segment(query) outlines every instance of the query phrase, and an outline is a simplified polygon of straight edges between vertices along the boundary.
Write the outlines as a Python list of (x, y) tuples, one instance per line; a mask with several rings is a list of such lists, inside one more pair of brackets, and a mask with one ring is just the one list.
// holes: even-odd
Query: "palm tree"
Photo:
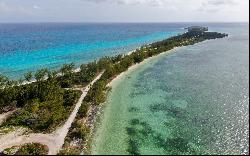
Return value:
[(48, 70), (46, 69), (41, 69), (39, 70), (35, 73), (35, 77), (36, 81), (40, 81), (44, 79), (46, 74), (47, 72), (48, 74)]
[(25, 80), (29, 82), (30, 82), (33, 76), (31, 71), (29, 72), (27, 72), (24, 76)]
[(48, 77), (48, 80), (54, 80), (52, 79), (56, 78), (58, 72), (56, 71), (49, 71), (48, 69), (47, 73)]
[(9, 81), (7, 77), (2, 75), (0, 75), (0, 89), (6, 86), (7, 82)]
[(60, 70), (63, 76), (64, 75), (71, 75), (75, 66), (72, 62), (71, 64), (64, 64), (62, 68)]

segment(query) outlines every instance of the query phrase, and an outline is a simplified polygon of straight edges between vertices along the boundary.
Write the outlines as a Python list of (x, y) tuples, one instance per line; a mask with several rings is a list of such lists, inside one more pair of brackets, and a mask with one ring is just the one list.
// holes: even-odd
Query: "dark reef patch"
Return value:
[(150, 105), (149, 108), (151, 112), (156, 112), (163, 111), (167, 111), (169, 106), (166, 105), (168, 104), (152, 104), (154, 105)]
[(189, 144), (188, 140), (184, 138), (180, 137), (170, 138), (163, 139), (163, 137), (159, 134), (158, 134), (154, 136), (154, 141), (158, 148), (162, 148), (166, 151), (172, 153), (170, 154), (174, 154), (187, 153), (188, 152), (190, 147)]
[(131, 107), (127, 110), (130, 112), (138, 112), (139, 110), (139, 108), (135, 107)]
[[(189, 144), (189, 137), (182, 137), (185, 135), (181, 134), (187, 131), (183, 131), (175, 130), (178, 131), (178, 135), (175, 135), (170, 138), (165, 138), (159, 133), (152, 129), (152, 128), (149, 123), (145, 122), (146, 121), (140, 122), (140, 120), (138, 119), (132, 119), (130, 122), (131, 127), (127, 127), (127, 132), (129, 139), (127, 151), (129, 152), (129, 154), (135, 155), (139, 155), (140, 154), (139, 150), (141, 146), (147, 142), (147, 140), (153, 140), (154, 145), (158, 148), (165, 149), (163, 150), (167, 153), (176, 155), (174, 154), (193, 153), (197, 153), (195, 149), (192, 148)], [(166, 123), (164, 124), (168, 124), (170, 123)]]
[(137, 140), (133, 139), (129, 139), (129, 144), (128, 142), (129, 145), (127, 151), (128, 152), (130, 153), (128, 154), (135, 155), (140, 155), (139, 150), (139, 144)]
[(128, 135), (131, 136), (135, 136), (137, 134), (137, 130), (133, 127), (127, 127), (126, 130)]
[(130, 122), (131, 125), (138, 125), (140, 123), (139, 119), (132, 119)]
[(183, 119), (187, 118), (187, 113), (184, 109), (177, 107), (173, 106), (170, 104), (161, 103), (159, 104), (154, 104), (149, 106), (150, 111), (156, 113), (154, 112), (158, 112), (162, 111), (166, 113), (166, 115), (168, 115), (179, 118), (183, 118)]
[(164, 127), (169, 128), (173, 126), (173, 124), (169, 122), (164, 121), (166, 122), (163, 123)]
[(173, 106), (169, 108), (168, 111), (172, 116), (179, 118), (185, 118), (186, 116), (185, 112), (186, 113), (187, 112), (182, 109), (177, 107), (173, 107)]
[(140, 131), (139, 129), (138, 132), (141, 136), (144, 140), (146, 136), (147, 138), (150, 134), (154, 133), (151, 127), (148, 123), (144, 122), (140, 122), (140, 124), (139, 124), (141, 127)]
[(175, 138), (173, 138), (169, 139), (171, 138), (166, 139), (165, 144), (165, 146), (166, 150), (170, 150), (170, 148), (173, 152), (173, 150), (176, 151), (184, 152), (188, 152), (189, 144), (188, 146), (188, 141), (186, 139), (179, 137)]

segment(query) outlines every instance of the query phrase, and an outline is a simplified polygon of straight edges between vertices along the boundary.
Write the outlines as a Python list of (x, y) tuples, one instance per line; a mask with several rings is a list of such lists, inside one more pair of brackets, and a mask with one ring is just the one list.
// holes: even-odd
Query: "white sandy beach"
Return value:
[[(111, 82), (106, 85), (109, 87), (113, 87), (118, 81), (131, 72), (136, 70), (137, 69), (141, 66), (142, 66), (151, 61), (155, 59), (157, 59), (163, 56), (173, 52), (181, 48), (182, 47), (175, 47), (175, 48), (165, 52), (159, 54), (146, 59), (139, 63), (135, 64), (128, 68), (128, 70), (120, 74), (114, 78)], [(134, 51), (132, 51), (127, 54), (128, 55), (129, 55)]]

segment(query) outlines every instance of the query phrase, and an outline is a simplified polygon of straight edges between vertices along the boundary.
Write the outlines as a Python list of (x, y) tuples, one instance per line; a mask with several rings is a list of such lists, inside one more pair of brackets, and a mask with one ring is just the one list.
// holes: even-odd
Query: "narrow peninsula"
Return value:
[[(46, 69), (39, 70), (35, 73), (29, 72), (24, 75), (24, 79), (17, 81), (11, 80), (4, 76), (0, 76), (0, 145), (0, 151), (4, 154), (28, 154), (32, 153), (39, 154), (89, 154), (89, 145), (94, 124), (94, 119), (97, 113), (101, 103), (106, 102), (107, 93), (111, 88), (107, 86), (115, 77), (124, 72), (130, 67), (143, 61), (148, 58), (152, 57), (170, 50), (174, 48), (191, 45), (207, 40), (221, 38), (228, 36), (227, 34), (215, 32), (208, 32), (208, 28), (204, 27), (195, 26), (189, 27), (187, 32), (167, 39), (143, 46), (139, 48), (127, 55), (119, 55), (111, 57), (104, 57), (96, 61), (81, 65), (79, 70), (75, 70), (75, 64), (66, 64), (58, 71), (53, 71)], [(13, 139), (14, 136), (21, 139)], [(60, 140), (60, 144), (54, 143)], [(31, 82), (23, 84), (24, 81)], [(65, 126), (67, 124), (65, 129), (61, 131)]]

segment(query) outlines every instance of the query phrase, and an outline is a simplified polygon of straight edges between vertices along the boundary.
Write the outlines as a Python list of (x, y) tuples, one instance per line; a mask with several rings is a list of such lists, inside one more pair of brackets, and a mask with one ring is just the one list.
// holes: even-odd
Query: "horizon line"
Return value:
[(115, 22), (109, 21), (100, 22), (96, 21), (54, 21), (56, 22), (48, 21), (40, 21), (42, 22), (34, 21), (35, 22), (29, 21), (25, 21), (27, 22), (0, 22), (0, 24), (32, 24), (53, 23), (58, 23), (58, 24), (62, 23), (67, 24), (65, 23), (80, 24), (98, 24), (155, 24), (164, 24), (184, 23), (216, 23), (245, 23), (249, 23), (249, 21), (221, 21), (223, 22), (215, 21), (188, 21), (182, 22), (178, 21), (164, 22), (151, 22), (147, 21), (143, 22), (130, 22), (132, 21), (119, 22), (113, 21)]

